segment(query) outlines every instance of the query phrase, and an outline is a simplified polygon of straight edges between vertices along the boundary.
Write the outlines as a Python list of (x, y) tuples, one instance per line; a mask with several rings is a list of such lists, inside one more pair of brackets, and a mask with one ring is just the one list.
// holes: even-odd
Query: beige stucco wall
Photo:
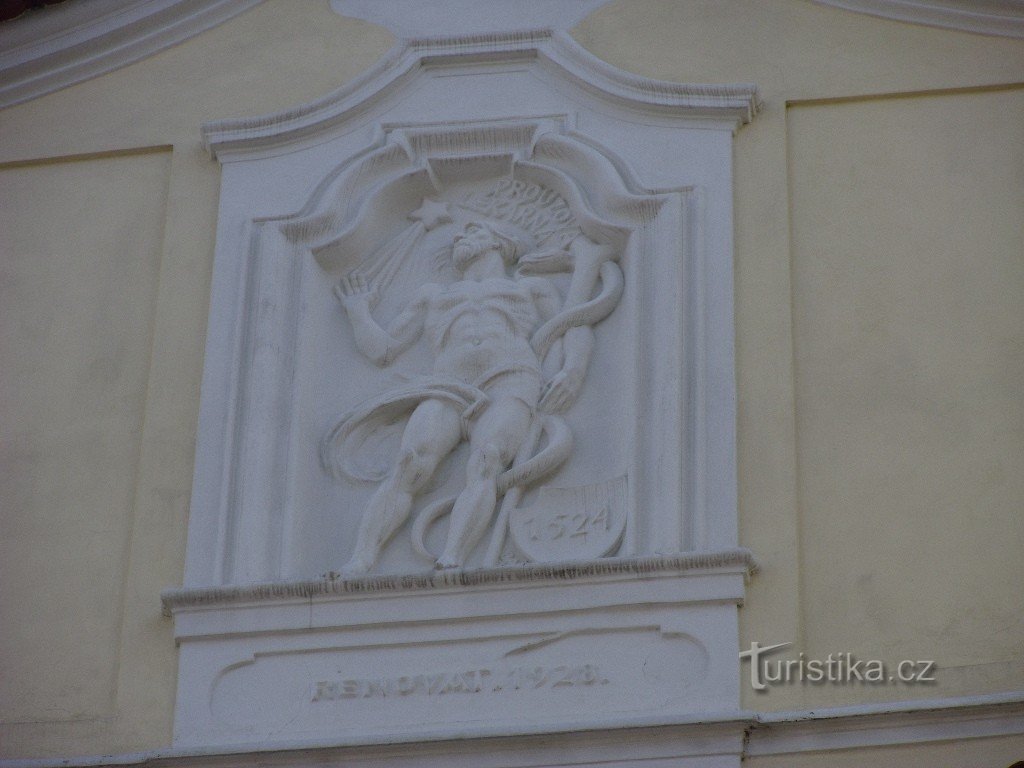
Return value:
[(0, 552), (0, 718), (0, 757), (111, 753), (163, 746), (170, 742), (176, 661), (171, 622), (160, 615), (159, 591), (181, 582), (218, 195), (219, 166), (201, 149), (198, 126), (207, 119), (277, 110), (328, 92), (375, 62), (393, 41), (384, 30), (332, 14), (326, 2), (288, 2), (267, 2), (202, 35), (116, 72), (0, 112), (0, 236), (3, 240), (3, 293), (0, 299), (0, 412), (4, 465), (0, 470), (3, 540)]
[[(736, 148), (736, 300), (741, 538), (762, 563), (742, 611), (742, 644), (789, 641), (812, 657), (845, 650), (867, 659), (936, 659), (938, 683), (924, 687), (781, 686), (743, 700), (750, 709), (784, 709), (1024, 689), (1019, 587), (1024, 579), (1024, 397), (1024, 127), (1024, 42), (893, 23), (796, 0), (616, 0), (583, 21), (574, 36), (599, 57), (632, 72), (670, 80), (757, 83), (767, 104), (762, 115), (738, 134)], [(165, 746), (170, 739), (176, 658), (170, 621), (160, 616), (158, 592), (181, 581), (220, 171), (199, 146), (198, 124), (207, 119), (259, 114), (301, 103), (332, 90), (374, 63), (393, 41), (381, 28), (334, 15), (323, 0), (271, 0), (210, 31), (125, 69), (0, 112), (0, 526), (0, 757), (120, 752)], [(1013, 749), (993, 739), (990, 765)]]
[(738, 442), (741, 542), (755, 551), (763, 570), (751, 583), (742, 613), (741, 644), (791, 642), (811, 659), (842, 652), (883, 660), (934, 659), (941, 668), (935, 686), (778, 686), (761, 695), (746, 689), (745, 707), (777, 710), (1024, 689), (1024, 634), (1018, 585), (1024, 582), (1024, 518), (1019, 513), (1024, 496), (1024, 351), (1024, 133), (1024, 43), (877, 19), (797, 0), (767, 3), (720, 0), (670, 3), (642, 0), (609, 4), (591, 15), (576, 32), (579, 41), (604, 60), (633, 72), (669, 80), (756, 82), (766, 103), (763, 113), (736, 137), (736, 328), (739, 405)]

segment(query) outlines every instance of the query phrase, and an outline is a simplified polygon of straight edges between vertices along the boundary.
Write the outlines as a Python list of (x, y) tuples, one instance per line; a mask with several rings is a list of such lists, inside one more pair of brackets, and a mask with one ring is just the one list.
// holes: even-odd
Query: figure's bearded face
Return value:
[(464, 271), (476, 258), (492, 250), (500, 250), (500, 244), (495, 235), (485, 228), (476, 224), (470, 223), (465, 228), (463, 232), (455, 237), (453, 247), (453, 266), (460, 272)]

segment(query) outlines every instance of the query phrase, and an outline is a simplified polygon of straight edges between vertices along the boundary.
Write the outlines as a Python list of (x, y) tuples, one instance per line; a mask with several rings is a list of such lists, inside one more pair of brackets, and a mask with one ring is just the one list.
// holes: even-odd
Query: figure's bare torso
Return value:
[(522, 367), (539, 370), (539, 362), (528, 341), (541, 319), (528, 281), (518, 281), (506, 278), (491, 278), (479, 281), (465, 280), (434, 289), (429, 300), (425, 322), (425, 332), (435, 354), (435, 372), (473, 383), (489, 372), (503, 367)]

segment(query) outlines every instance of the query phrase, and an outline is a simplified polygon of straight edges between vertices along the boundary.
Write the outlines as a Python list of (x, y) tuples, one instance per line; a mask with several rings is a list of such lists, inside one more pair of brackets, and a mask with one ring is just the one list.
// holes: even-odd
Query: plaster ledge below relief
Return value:
[[(628, 722), (594, 724), (593, 730), (581, 732), (577, 726), (561, 732), (557, 723), (542, 732), (518, 735), (514, 743), (520, 752), (538, 743), (550, 749), (552, 733), (560, 733), (567, 749), (578, 755), (585, 740), (596, 738), (629, 744), (663, 739), (677, 745), (681, 739), (740, 727), (744, 732), (743, 757), (792, 755), (930, 743), (1024, 735), (1024, 690), (1002, 693), (799, 711), (706, 713), (693, 718), (646, 718)], [(169, 748), (133, 753), (66, 758), (0, 759), (0, 768), (104, 768), (108, 766), (146, 768), (251, 768), (266, 764), (269, 756), (277, 766), (354, 766), (379, 765), (382, 757), (422, 759), (428, 741), (431, 752), (458, 766), (467, 755), (480, 765), (480, 739), (507, 739), (512, 735), (499, 731), (470, 737), (398, 740), (392, 737), (374, 741), (360, 739), (358, 744), (337, 738), (317, 744), (262, 743), (244, 747)]]
[(746, 577), (756, 573), (757, 565), (750, 550), (740, 548), (730, 550), (686, 553), (677, 555), (634, 558), (606, 558), (590, 561), (579, 561), (510, 567), (441, 570), (412, 574), (395, 574), (350, 578), (330, 573), (319, 579), (271, 582), (232, 586), (166, 589), (161, 595), (164, 616), (170, 616), (178, 609), (222, 607), (235, 604), (358, 594), (431, 591), (481, 586), (571, 582), (586, 579), (629, 576), (641, 578), (662, 574), (673, 575), (722, 569), (742, 570)]

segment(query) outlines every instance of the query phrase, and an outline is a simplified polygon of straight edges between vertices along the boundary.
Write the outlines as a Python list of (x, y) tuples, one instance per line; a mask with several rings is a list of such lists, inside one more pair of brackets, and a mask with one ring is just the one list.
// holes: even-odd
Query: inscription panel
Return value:
[(573, 720), (624, 711), (658, 711), (675, 701), (693, 697), (692, 689), (707, 677), (709, 651), (693, 637), (654, 626), (634, 628), (590, 626), (559, 632), (404, 644), (341, 646), (324, 649), (299, 648), (263, 651), (226, 666), (214, 684), (211, 699), (214, 723), (231, 730), (255, 722), (261, 731), (280, 738), (330, 732), (378, 733), (387, 730), (395, 717), (426, 726), (459, 723), (523, 721), (550, 722), (553, 713), (568, 712)]

